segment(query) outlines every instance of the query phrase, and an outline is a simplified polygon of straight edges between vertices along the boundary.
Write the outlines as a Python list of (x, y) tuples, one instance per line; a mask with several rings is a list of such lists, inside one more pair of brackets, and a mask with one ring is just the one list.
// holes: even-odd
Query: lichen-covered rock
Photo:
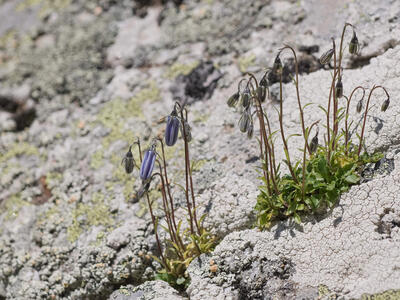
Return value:
[[(165, 128), (159, 121), (171, 112), (175, 96), (199, 95), (190, 100), (189, 117), (193, 138), (190, 144), (196, 197), (200, 214), (206, 213), (205, 226), (222, 240), (215, 252), (196, 261), (189, 268), (193, 280), (188, 292), (193, 299), (249, 297), (312, 298), (332, 294), (357, 297), (399, 287), (397, 261), (399, 211), (396, 200), (398, 171), (398, 105), (399, 49), (398, 2), (373, 0), (348, 2), (345, 8), (330, 1), (203, 1), (191, 0), (163, 1), (163, 7), (156, 1), (101, 1), (0, 0), (0, 80), (0, 273), (0, 299), (99, 299), (123, 296), (122, 289), (147, 298), (170, 296), (185, 299), (162, 282), (149, 282), (136, 289), (145, 280), (152, 279), (159, 266), (151, 257), (157, 253), (151, 222), (143, 199), (136, 201), (134, 196), (141, 183), (135, 169), (131, 175), (125, 174), (120, 162), (128, 147), (137, 137), (141, 137), (143, 150), (148, 146), (149, 140)], [(372, 165), (364, 172), (365, 182), (343, 196), (339, 206), (325, 216), (308, 220), (302, 231), (288, 222), (279, 224), (269, 232), (251, 231), (255, 218), (254, 206), (260, 181), (256, 169), (260, 164), (257, 139), (248, 141), (237, 129), (238, 113), (227, 110), (226, 101), (236, 89), (240, 76), (247, 71), (260, 72), (271, 64), (278, 48), (285, 42), (297, 46), (305, 70), (313, 74), (299, 78), (303, 103), (325, 104), (331, 75), (327, 70), (314, 71), (319, 68), (317, 57), (330, 46), (330, 36), (338, 37), (345, 19), (355, 24), (363, 52), (354, 59), (344, 58), (344, 93), (357, 85), (384, 84), (392, 96), (389, 109), (384, 113), (379, 112), (380, 93), (367, 121), (367, 151), (382, 150), (387, 154), (380, 167)], [(182, 142), (166, 153), (179, 215), (185, 218), (183, 195), (179, 186), (183, 180)], [(284, 85), (285, 123), (289, 133), (298, 133), (299, 121), (293, 84)], [(307, 108), (306, 123), (321, 117), (321, 112), (316, 105)], [(156, 215), (162, 217), (159, 192), (151, 190)], [(278, 125), (273, 103), (267, 101), (273, 127)], [(290, 140), (291, 154), (298, 156), (299, 139)], [(289, 56), (285, 52), (284, 61), (292, 68)], [(276, 160), (282, 160), (283, 152), (279, 149)], [(139, 158), (135, 148), (134, 155), (137, 162)]]
[(164, 281), (155, 280), (146, 282), (136, 287), (130, 285), (121, 287), (117, 290), (112, 293), (108, 299), (111, 300), (160, 300), (164, 299), (173, 300), (182, 300), (188, 298), (180, 296), (178, 292), (171, 287)]

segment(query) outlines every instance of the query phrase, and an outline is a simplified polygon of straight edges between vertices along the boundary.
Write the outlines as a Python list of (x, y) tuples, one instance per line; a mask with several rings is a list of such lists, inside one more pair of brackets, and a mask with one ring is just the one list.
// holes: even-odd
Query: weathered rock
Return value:
[(112, 293), (108, 299), (111, 300), (160, 300), (164, 299), (177, 300), (183, 300), (188, 298), (180, 296), (178, 292), (171, 287), (164, 281), (154, 280), (156, 281), (149, 281), (141, 285), (134, 287), (131, 285), (121, 287), (117, 290)]

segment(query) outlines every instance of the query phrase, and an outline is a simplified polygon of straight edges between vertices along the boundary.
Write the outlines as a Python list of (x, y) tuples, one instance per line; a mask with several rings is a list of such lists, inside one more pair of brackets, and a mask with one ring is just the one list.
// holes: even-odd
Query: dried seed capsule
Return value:
[(235, 107), (237, 104), (239, 100), (240, 95), (239, 92), (237, 92), (234, 94), (228, 99), (227, 104), (230, 107)]
[(331, 60), (334, 53), (334, 49), (332, 49), (334, 48), (330, 49), (321, 55), (320, 59), (319, 60), (322, 65), (328, 64)]
[(128, 151), (125, 155), (121, 162), (121, 164), (124, 163), (125, 170), (127, 174), (131, 173), (133, 171), (135, 164), (135, 163), (132, 152), (131, 151), (132, 146), (130, 146)]
[(244, 133), (247, 132), (248, 129), (251, 123), (251, 114), (246, 110), (245, 110), (242, 115), (239, 121), (239, 127), (240, 131)]
[(310, 145), (310, 149), (311, 153), (313, 153), (317, 150), (318, 146), (318, 129), (316, 134), (312, 139)]
[[(183, 121), (183, 123), (185, 127), (184, 127), (186, 135), (186, 141), (189, 142), (192, 140), (191, 129), (190, 125), (187, 123), (189, 122)], [(180, 127), (182, 138), (184, 135), (182, 125), (181, 123)]]
[(145, 154), (141, 165), (140, 172), (140, 177), (145, 183), (151, 177), (153, 170), (156, 158), (155, 145), (153, 144), (149, 150), (147, 150)]
[(355, 31), (353, 31), (353, 36), (349, 44), (349, 53), (352, 54), (358, 54), (360, 48), (357, 36), (356, 35)]
[(253, 137), (254, 127), (252, 122), (251, 122), (247, 130), (247, 137), (250, 139)]
[(361, 98), (357, 104), (356, 109), (357, 113), (360, 113), (362, 110), (363, 105), (363, 101)]
[(341, 76), (339, 76), (338, 80), (335, 87), (335, 92), (336, 98), (341, 98), (343, 95), (343, 86), (341, 78)]
[(176, 143), (178, 135), (180, 124), (180, 122), (177, 116), (177, 113), (175, 109), (174, 109), (168, 117), (167, 122), (165, 133), (165, 141), (167, 146), (172, 146)]
[(248, 108), (250, 104), (250, 90), (247, 86), (246, 88), (242, 95), (241, 99), (241, 103), (244, 108)]
[(381, 107), (381, 111), (385, 112), (387, 109), (390, 103), (390, 101), (388, 97), (383, 103)]

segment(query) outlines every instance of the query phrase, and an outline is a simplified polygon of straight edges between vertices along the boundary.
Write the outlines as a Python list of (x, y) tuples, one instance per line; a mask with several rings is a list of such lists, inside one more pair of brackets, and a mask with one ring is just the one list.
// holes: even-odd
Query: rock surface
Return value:
[[(396, 296), (400, 287), (400, 229), (399, 168), (400, 88), (397, 81), (400, 76), (400, 3), (394, 0), (318, 1), (223, 0), (150, 1), (69, 0), (57, 1), (0, 0), (0, 130), (0, 299), (167, 299), (312, 299), (332, 295), (346, 299), (393, 290), (388, 294)], [(257, 140), (248, 140), (237, 128), (238, 113), (227, 108), (226, 102), (244, 72), (255, 72), (257, 76), (272, 63), (278, 49), (285, 43), (296, 46), (304, 72), (300, 79), (300, 91), (303, 103), (314, 102), (306, 110), (307, 125), (322, 117), (317, 105), (327, 103), (331, 73), (318, 64), (317, 58), (330, 47), (330, 36), (338, 39), (345, 20), (355, 25), (362, 48), (361, 55), (354, 58), (344, 55), (344, 94), (360, 84), (370, 88), (375, 84), (385, 85), (391, 96), (390, 108), (384, 113), (379, 111), (384, 95), (378, 91), (370, 102), (375, 104), (368, 114), (366, 141), (369, 153), (379, 149), (387, 156), (380, 166), (370, 166), (368, 179), (342, 196), (338, 206), (324, 215), (307, 218), (301, 227), (289, 221), (278, 222), (270, 231), (259, 232), (253, 228), (255, 217), (254, 207), (260, 183), (257, 171), (259, 164)], [(128, 147), (137, 136), (146, 148), (152, 138), (164, 129), (158, 121), (170, 113), (176, 96), (188, 102), (192, 130), (191, 155), (195, 162), (194, 181), (201, 213), (206, 212), (205, 225), (222, 240), (213, 253), (202, 256), (191, 264), (188, 270), (192, 281), (186, 293), (180, 294), (164, 282), (150, 281), (160, 266), (152, 258), (157, 252), (151, 221), (144, 200), (134, 201), (135, 191), (139, 188), (138, 171), (126, 176), (120, 162)], [(285, 125), (288, 134), (298, 132), (300, 125), (294, 88), (290, 80), (284, 85)], [(182, 144), (166, 152), (173, 183), (182, 183)], [(271, 124), (277, 125), (276, 102), (269, 100), (266, 105), (271, 114)], [(292, 157), (298, 157), (301, 140), (290, 139)], [(162, 216), (158, 193), (152, 192), (156, 213)], [(176, 186), (177, 207), (184, 205), (181, 190)], [(287, 52), (282, 57), (290, 69), (294, 66)], [(350, 113), (351, 118), (358, 122), (355, 106)], [(277, 151), (278, 162), (283, 158), (283, 151)]]

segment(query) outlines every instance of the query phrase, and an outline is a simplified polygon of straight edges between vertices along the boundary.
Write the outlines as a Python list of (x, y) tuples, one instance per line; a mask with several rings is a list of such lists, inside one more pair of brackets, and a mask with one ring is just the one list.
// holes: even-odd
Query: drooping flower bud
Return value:
[(278, 73), (280, 73), (283, 67), (281, 60), (279, 56), (279, 54), (278, 54), (275, 59), (274, 61), (273, 68), (273, 72)]
[(335, 92), (336, 98), (341, 98), (343, 95), (343, 88), (342, 79), (340, 75), (339, 77), (335, 87)]
[(154, 143), (149, 150), (147, 150), (145, 154), (141, 165), (140, 172), (140, 178), (145, 182), (150, 179), (150, 178), (152, 174), (156, 158), (155, 145)]
[(128, 151), (125, 155), (121, 162), (121, 164), (124, 163), (125, 170), (127, 174), (131, 173), (133, 171), (135, 164), (135, 163), (132, 152), (131, 151), (132, 146), (130, 146)]
[(258, 99), (262, 102), (264, 102), (266, 98), (266, 87), (261, 85), (259, 85), (257, 89), (257, 95)]
[(330, 49), (321, 55), (320, 59), (319, 60), (322, 65), (328, 64), (331, 60), (334, 53), (334, 49), (332, 49), (334, 48)]
[(389, 106), (390, 103), (389, 96), (383, 103), (381, 107), (381, 111), (385, 112)]
[(362, 111), (363, 105), (363, 99), (360, 99), (358, 103), (357, 104), (356, 109), (357, 113), (360, 113)]
[[(189, 124), (185, 120), (183, 121), (186, 137), (186, 141), (189, 142), (192, 140), (191, 128)], [(182, 137), (184, 136), (183, 127), (182, 129), (182, 125), (181, 123), (180, 128)]]
[(165, 141), (167, 146), (172, 146), (176, 143), (178, 136), (180, 122), (178, 118), (176, 110), (174, 109), (168, 117), (167, 122), (165, 133)]
[(247, 135), (248, 139), (251, 139), (253, 136), (254, 129), (253, 122), (250, 122), (250, 124), (247, 130)]
[(359, 44), (358, 39), (356, 35), (355, 31), (353, 31), (353, 36), (349, 44), (349, 53), (352, 54), (358, 54), (359, 52), (360, 47)]
[(251, 115), (247, 109), (242, 113), (241, 119), (240, 117), (239, 122), (239, 127), (240, 131), (244, 133), (247, 132), (248, 129), (251, 123)]
[(248, 108), (250, 104), (250, 91), (249, 87), (246, 87), (246, 88), (242, 95), (241, 99), (241, 103), (244, 108)]
[(237, 104), (239, 100), (240, 95), (239, 92), (237, 92), (234, 94), (228, 99), (227, 104), (230, 107), (235, 107)]
[(311, 153), (313, 153), (317, 150), (318, 146), (318, 130), (319, 132), (318, 128), (317, 131), (315, 135), (312, 139), (310, 145), (310, 149)]

